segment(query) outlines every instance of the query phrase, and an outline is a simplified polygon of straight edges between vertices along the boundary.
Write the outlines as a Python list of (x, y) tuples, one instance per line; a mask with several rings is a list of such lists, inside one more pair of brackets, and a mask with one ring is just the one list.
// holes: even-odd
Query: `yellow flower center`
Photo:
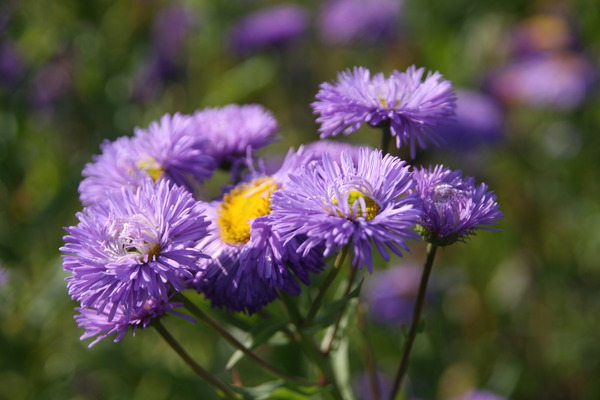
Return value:
[(270, 213), (271, 195), (278, 188), (271, 178), (261, 178), (237, 186), (225, 195), (218, 211), (218, 217), (217, 222), (221, 231), (221, 238), (224, 242), (232, 244), (242, 244), (248, 242), (250, 238), (250, 220)]
[[(351, 210), (353, 210), (355, 202), (358, 202), (357, 207), (356, 218), (363, 216), (363, 211), (365, 212), (364, 216), (367, 220), (371, 220), (377, 215), (379, 208), (376, 202), (372, 199), (361, 192), (357, 190), (352, 190), (348, 192), (348, 203)], [(335, 205), (339, 204), (335, 196), (332, 200)], [(363, 202), (358, 199), (363, 199), (365, 208), (367, 210), (363, 210)], [(343, 216), (340, 210), (338, 210), (338, 215)]]
[(148, 158), (137, 162), (136, 164), (137, 168), (141, 170), (146, 172), (156, 182), (160, 177), (163, 171), (161, 165), (152, 157), (148, 157)]

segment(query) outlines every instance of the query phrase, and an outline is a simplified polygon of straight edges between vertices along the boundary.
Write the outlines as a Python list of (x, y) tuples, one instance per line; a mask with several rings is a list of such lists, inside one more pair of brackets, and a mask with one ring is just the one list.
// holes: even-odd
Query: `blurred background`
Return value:
[[(83, 168), (105, 139), (113, 140), (172, 112), (190, 113), (204, 107), (258, 102), (274, 112), (281, 129), (280, 141), (262, 152), (266, 157), (281, 155), (290, 147), (319, 139), (310, 106), (321, 82), (335, 80), (337, 72), (358, 65), (386, 74), (413, 65), (440, 72), (453, 83), (458, 95), (457, 121), (442, 132), (448, 144), (419, 152), (414, 164), (442, 163), (486, 183), (495, 191), (505, 217), (500, 226), (503, 232), (486, 232), (438, 252), (428, 299), (425, 327), (413, 352), (407, 398), (427, 400), (456, 398), (471, 390), (485, 390), (507, 399), (600, 399), (600, 103), (597, 86), (600, 57), (600, 3), (594, 0), (535, 1), (337, 0), (283, 2), (252, 0), (181, 0), (61, 1), (1, 0), (0, 17), (0, 399), (216, 399), (213, 390), (197, 378), (151, 329), (113, 344), (109, 338), (89, 349), (73, 319), (75, 303), (68, 297), (60, 252), (65, 226), (74, 225), (80, 207), (77, 190)], [(393, 378), (401, 350), (400, 330), (407, 310), (403, 302), (414, 296), (413, 268), (422, 264), (425, 244), (414, 242), (412, 253), (387, 265), (381, 263), (365, 283), (366, 319), (383, 384)], [(232, 350), (207, 329), (170, 318), (165, 322), (200, 362), (228, 381), (232, 373), (222, 369)], [(379, 131), (366, 127), (340, 141), (378, 146)], [(265, 375), (253, 376), (253, 365), (242, 362), (239, 371), (253, 384)], [(284, 363), (298, 358), (285, 346), (272, 356)], [(353, 361), (357, 392), (361, 394), (361, 364)]]

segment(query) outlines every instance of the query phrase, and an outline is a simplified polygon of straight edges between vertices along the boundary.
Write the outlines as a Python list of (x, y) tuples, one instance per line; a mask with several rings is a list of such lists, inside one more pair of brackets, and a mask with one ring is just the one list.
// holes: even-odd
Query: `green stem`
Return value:
[(333, 391), (330, 393), (335, 400), (343, 400), (336, 378), (335, 374), (329, 360), (328, 356), (322, 353), (312, 338), (305, 333), (302, 328), (300, 314), (298, 310), (288, 296), (282, 293), (281, 296), (282, 302), (292, 322), (296, 327), (300, 343), (304, 349), (317, 365), (322, 375), (325, 379), (327, 384), (331, 384)]
[(238, 400), (242, 398), (230, 388), (194, 361), (191, 357), (161, 323), (158, 318), (152, 322), (152, 325), (170, 346), (188, 365), (194, 372), (213, 386), (218, 390), (222, 391), (229, 399)]
[(389, 148), (392, 136), (391, 131), (391, 125), (389, 121), (385, 121), (381, 126), (382, 130), (381, 151), (382, 150), (384, 156), (390, 152), (388, 150)]
[(292, 376), (282, 371), (276, 367), (270, 364), (258, 356), (235, 338), (225, 329), (212, 319), (185, 296), (181, 293), (177, 293), (173, 299), (184, 304), (185, 308), (189, 310), (194, 316), (205, 323), (214, 330), (222, 337), (234, 347), (241, 351), (245, 355), (249, 357), (268, 371), (279, 377), (294, 383), (305, 386), (313, 386), (318, 385), (314, 382), (311, 382), (304, 379)]
[(381, 396), (377, 374), (376, 362), (368, 335), (367, 328), (367, 322), (365, 316), (365, 308), (364, 304), (360, 304), (357, 311), (357, 326), (360, 333), (363, 345), (363, 355), (365, 362), (365, 368), (367, 373), (372, 400), (379, 400)]
[[(325, 354), (329, 354), (332, 350), (341, 321), (344, 314), (346, 310), (346, 305), (344, 305), (337, 316), (333, 331), (327, 347), (323, 350)], [(343, 298), (348, 298), (355, 280), (357, 272), (357, 267), (351, 265), (351, 271), (350, 276), (348, 279), (347, 285), (345, 289)]]
[(331, 285), (335, 280), (340, 271), (346, 257), (349, 251), (349, 246), (344, 246), (338, 255), (335, 261), (333, 266), (330, 270), (329, 273), (321, 285), (320, 285), (318, 294), (313, 302), (309, 311), (306, 317), (302, 322), (302, 326), (308, 326), (311, 324), (319, 309), (326, 293)]
[(408, 360), (417, 332), (421, 314), (423, 309), (427, 286), (437, 248), (438, 247), (430, 242), (427, 247), (427, 254), (420, 283), (419, 289), (413, 313), (411, 325), (400, 364), (393, 384), (389, 399), (394, 400), (401, 385), (408, 366)]

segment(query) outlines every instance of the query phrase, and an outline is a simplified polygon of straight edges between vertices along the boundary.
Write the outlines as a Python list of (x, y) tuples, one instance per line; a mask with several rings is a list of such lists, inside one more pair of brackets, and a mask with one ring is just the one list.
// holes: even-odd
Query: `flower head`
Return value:
[(304, 238), (299, 250), (305, 253), (318, 246), (325, 246), (325, 256), (329, 256), (349, 244), (354, 251), (353, 266), (367, 266), (370, 272), (373, 268), (372, 251), (373, 243), (385, 259), (389, 259), (386, 246), (396, 254), (402, 255), (401, 249), (408, 250), (405, 240), (416, 236), (411, 229), (421, 215), (414, 205), (415, 199), (409, 191), (413, 184), (410, 172), (404, 161), (390, 155), (382, 156), (381, 151), (362, 148), (359, 153), (358, 162), (354, 164), (349, 153), (343, 153), (339, 163), (335, 162), (329, 154), (324, 154), (321, 162), (312, 162), (303, 165), (291, 175), (286, 186), (273, 194), (272, 217), (275, 230), (283, 233), (285, 240)]
[(439, 165), (434, 168), (414, 170), (413, 174), (416, 184), (416, 189), (423, 212), (423, 216), (420, 222), (420, 233), (426, 241), (439, 245), (445, 246), (464, 239), (469, 235), (474, 234), (476, 229), (496, 230), (483, 225), (497, 224), (503, 215), (499, 210), (495, 194), (483, 183), (476, 187), (472, 177), (462, 178), (462, 171), (453, 171)]
[(94, 158), (94, 162), (87, 164), (83, 171), (84, 180), (79, 185), (80, 199), (84, 205), (90, 205), (102, 200), (108, 191), (116, 190), (124, 186), (139, 186), (148, 176), (157, 181), (166, 180), (185, 187), (193, 193), (194, 184), (198, 184), (211, 175), (215, 167), (213, 158), (205, 153), (206, 140), (197, 135), (193, 118), (186, 115), (176, 114), (172, 116), (167, 114), (158, 122), (152, 122), (147, 130), (136, 129), (134, 137), (122, 137), (113, 142), (105, 141), (102, 146), (102, 154)]
[(183, 279), (191, 278), (198, 269), (198, 259), (206, 257), (196, 246), (207, 233), (207, 223), (200, 205), (184, 188), (174, 186), (165, 181), (154, 183), (149, 177), (140, 187), (127, 186), (108, 194), (105, 201), (86, 208), (77, 215), (80, 224), (65, 228), (68, 233), (64, 238), (66, 243), (60, 250), (65, 253), (63, 264), (65, 270), (71, 272), (67, 286), (72, 297), (80, 301), (83, 308), (93, 308), (106, 314), (110, 323), (118, 311), (124, 314), (126, 322), (151, 300), (166, 301), (169, 291), (182, 289)]
[(301, 241), (297, 238), (289, 241), (285, 245), (279, 233), (273, 230), (270, 216), (273, 193), (286, 185), (286, 172), (293, 170), (302, 156), (290, 152), (280, 171), (270, 176), (256, 177), (250, 181), (241, 183), (224, 195), (223, 199), (206, 205), (208, 218), (211, 222), (209, 229), (210, 235), (198, 245), (212, 258), (201, 262), (202, 271), (198, 272), (190, 285), (210, 299), (214, 307), (223, 307), (230, 311), (255, 312), (278, 297), (278, 289), (293, 295), (299, 293), (300, 289), (297, 279), (306, 284), (309, 284), (309, 272), (319, 272), (323, 264), (322, 250), (318, 247), (301, 257), (297, 251)]
[(278, 124), (271, 112), (258, 104), (240, 105), (233, 104), (218, 108), (206, 108), (195, 113), (194, 117), (198, 130), (198, 134), (207, 140), (207, 147), (206, 152), (215, 159), (217, 165), (235, 164), (236, 162), (245, 158), (248, 152), (264, 147), (273, 142), (278, 129)]
[(415, 155), (416, 147), (424, 147), (427, 141), (437, 142), (431, 128), (437, 125), (447, 123), (454, 114), (455, 100), (450, 81), (444, 80), (438, 72), (430, 73), (423, 79), (425, 69), (412, 66), (405, 72), (393, 71), (388, 79), (381, 72), (371, 77), (370, 71), (362, 67), (356, 67), (352, 70), (347, 70), (338, 74), (338, 82), (330, 83), (322, 83), (316, 97), (318, 101), (311, 103), (315, 114), (320, 114), (316, 121), (321, 124), (319, 130), (321, 138), (354, 132), (364, 123), (377, 127), (389, 126), (390, 132), (396, 139), (396, 146), (410, 145), (411, 157)]

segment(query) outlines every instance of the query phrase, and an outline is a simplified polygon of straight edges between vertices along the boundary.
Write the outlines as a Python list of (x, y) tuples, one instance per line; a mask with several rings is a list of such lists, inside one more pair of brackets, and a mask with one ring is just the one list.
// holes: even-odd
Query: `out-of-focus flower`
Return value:
[(517, 26), (512, 34), (512, 42), (516, 55), (521, 56), (529, 56), (544, 52), (553, 52), (574, 49), (577, 39), (569, 22), (565, 16), (558, 13), (547, 12), (538, 14), (524, 20)]
[(408, 145), (413, 158), (417, 147), (424, 148), (427, 141), (437, 143), (436, 136), (431, 128), (448, 122), (454, 114), (455, 98), (451, 83), (443, 78), (438, 72), (428, 73), (423, 81), (425, 69), (412, 66), (405, 72), (393, 71), (388, 79), (381, 73), (375, 74), (372, 78), (369, 69), (359, 67), (339, 73), (337, 83), (322, 83), (316, 97), (317, 101), (311, 104), (315, 114), (319, 114), (317, 121), (321, 125), (319, 129), (321, 138), (343, 134), (347, 135), (356, 131), (361, 125), (366, 123), (373, 127), (389, 127), (391, 133), (396, 139), (396, 146)]
[(475, 390), (470, 392), (458, 398), (453, 399), (455, 400), (508, 400), (507, 398), (500, 396), (488, 391)]
[[(115, 335), (114, 342), (119, 342), (130, 329), (134, 337), (138, 328), (144, 329), (155, 319), (160, 317), (168, 312), (185, 317), (184, 315), (170, 310), (178, 305), (153, 299), (148, 299), (144, 304), (136, 309), (128, 315), (123, 310), (123, 305), (114, 306), (110, 301), (105, 307), (106, 312), (88, 308), (76, 308), (77, 314), (75, 319), (79, 327), (85, 329), (85, 333), (79, 338), (83, 340), (94, 337), (96, 338), (87, 347), (91, 347), (96, 343), (110, 335)], [(111, 318), (110, 314), (112, 309), (116, 310)]]
[(422, 268), (412, 265), (394, 267), (383, 271), (377, 271), (369, 281), (365, 291), (366, 300), (369, 307), (368, 317), (382, 324), (398, 326), (399, 325), (409, 325), (412, 319), (415, 300), (418, 290), (422, 272)]
[(306, 238), (299, 249), (305, 253), (318, 246), (325, 246), (325, 256), (331, 255), (346, 245), (350, 245), (354, 253), (353, 265), (360, 267), (367, 266), (370, 272), (373, 268), (372, 252), (373, 244), (385, 259), (390, 259), (386, 247), (396, 254), (402, 255), (401, 249), (408, 250), (406, 239), (416, 237), (412, 229), (420, 215), (420, 211), (414, 206), (415, 198), (408, 193), (414, 183), (405, 162), (390, 155), (382, 156), (381, 151), (361, 148), (356, 166), (347, 152), (342, 154), (340, 163), (336, 163), (328, 153), (323, 154), (321, 163), (314, 162), (305, 164), (289, 176), (290, 182), (283, 188), (273, 194), (272, 215), (275, 230), (283, 233), (286, 241), (300, 236)]
[(481, 92), (469, 90), (456, 90), (456, 116), (454, 120), (445, 125), (435, 128), (440, 140), (445, 146), (449, 146), (458, 150), (469, 150), (480, 145), (497, 143), (503, 140), (504, 118), (503, 111), (493, 98)]
[(9, 43), (2, 43), (0, 46), (0, 84), (10, 88), (14, 87), (23, 74), (23, 61), (20, 54), (15, 46)]
[(358, 162), (358, 157), (360, 150), (360, 146), (347, 143), (330, 140), (319, 140), (307, 144), (303, 146), (305, 159), (304, 163), (313, 160), (321, 161), (323, 154), (327, 153), (331, 155), (332, 158), (335, 162), (340, 163), (342, 153), (345, 152), (349, 154), (355, 164)]
[(107, 194), (105, 201), (86, 208), (77, 214), (79, 225), (65, 228), (68, 233), (64, 238), (66, 243), (60, 250), (65, 253), (63, 264), (64, 269), (70, 272), (67, 285), (72, 298), (81, 302), (82, 308), (93, 308), (107, 315), (107, 319), (110, 323), (118, 312), (124, 313), (123, 322), (128, 323), (151, 300), (167, 302), (168, 296), (173, 289), (178, 291), (182, 289), (182, 279), (191, 278), (198, 269), (198, 260), (206, 256), (195, 246), (206, 236), (208, 223), (199, 204), (184, 188), (174, 186), (165, 181), (156, 184), (148, 177), (140, 187), (127, 186)]
[(206, 108), (195, 113), (194, 117), (198, 135), (202, 138), (207, 140), (206, 153), (215, 159), (218, 166), (229, 168), (245, 158), (248, 154), (273, 142), (278, 131), (278, 124), (272, 113), (258, 104), (242, 105), (231, 104), (220, 108)]
[(524, 105), (568, 111), (580, 106), (598, 78), (595, 67), (588, 58), (579, 53), (561, 52), (517, 61), (491, 74), (488, 80), (487, 87), (491, 94), (507, 105), (514, 106)]
[(102, 154), (95, 156), (92, 163), (88, 163), (84, 168), (83, 173), (84, 178), (79, 186), (80, 199), (84, 205), (90, 205), (102, 200), (106, 196), (106, 192), (130, 185), (138, 185), (149, 176), (156, 181), (167, 180), (184, 187), (193, 193), (195, 184), (199, 184), (212, 175), (215, 165), (213, 158), (205, 153), (207, 140), (197, 134), (197, 127), (192, 116), (177, 114), (172, 115), (167, 114), (158, 122), (151, 123), (148, 129), (136, 129), (135, 137), (122, 137), (113, 142), (106, 141), (101, 145)]
[(249, 182), (240, 183), (224, 196), (222, 200), (207, 205), (208, 218), (211, 222), (209, 229), (210, 235), (198, 245), (212, 258), (201, 262), (202, 271), (198, 273), (190, 285), (211, 300), (213, 306), (225, 308), (229, 311), (240, 311), (253, 313), (279, 296), (277, 290), (282, 290), (291, 295), (299, 294), (300, 287), (296, 279), (309, 284), (309, 272), (319, 272), (324, 264), (322, 252), (318, 246), (300, 256), (297, 250), (301, 242), (299, 238), (293, 238), (284, 244), (280, 234), (272, 229), (272, 222), (270, 217), (273, 192), (287, 185), (287, 174), (295, 170), (302, 157), (290, 151), (280, 170), (271, 176), (256, 177)]
[(416, 182), (416, 192), (419, 197), (423, 215), (418, 228), (423, 238), (428, 242), (443, 246), (449, 245), (459, 240), (463, 240), (469, 235), (474, 234), (476, 229), (498, 230), (484, 226), (498, 223), (503, 216), (499, 209), (495, 194), (487, 189), (487, 185), (483, 183), (476, 187), (473, 177), (462, 178), (462, 171), (453, 171), (440, 165), (428, 169), (422, 168), (414, 170), (413, 175)]
[(321, 12), (318, 23), (321, 36), (325, 43), (333, 45), (345, 45), (355, 42), (370, 44), (389, 39), (396, 33), (403, 2), (399, 0), (332, 0), (326, 2)]
[[(363, 400), (374, 400), (373, 389), (371, 386), (373, 384), (369, 376), (368, 372), (363, 372), (356, 376), (353, 384), (357, 400), (358, 399)], [(387, 376), (380, 372), (376, 372), (376, 377), (375, 381), (377, 386), (377, 390), (379, 394), (379, 398), (388, 398), (391, 390), (391, 381)]]
[(69, 54), (62, 53), (57, 55), (51, 60), (37, 70), (32, 80), (31, 97), (31, 101), (34, 107), (41, 109), (51, 109), (54, 104), (71, 90), (73, 86), (73, 68), (72, 61)]
[(233, 50), (236, 54), (244, 55), (253, 51), (265, 48), (279, 48), (287, 46), (300, 37), (307, 31), (309, 20), (308, 14), (306, 10), (298, 5), (290, 4), (282, 4), (262, 9), (239, 20), (230, 33), (230, 43)]

